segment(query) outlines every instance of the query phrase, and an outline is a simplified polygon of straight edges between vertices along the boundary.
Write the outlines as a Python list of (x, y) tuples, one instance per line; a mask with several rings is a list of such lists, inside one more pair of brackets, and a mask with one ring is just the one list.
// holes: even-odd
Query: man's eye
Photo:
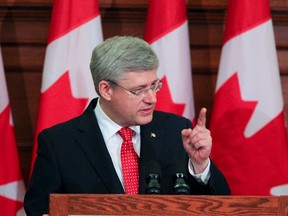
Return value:
[(141, 88), (143, 89), (140, 89), (136, 91), (138, 94), (146, 91), (144, 90), (146, 89)]
[(136, 89), (131, 90), (135, 92), (140, 92), (144, 90), (146, 88), (138, 88)]

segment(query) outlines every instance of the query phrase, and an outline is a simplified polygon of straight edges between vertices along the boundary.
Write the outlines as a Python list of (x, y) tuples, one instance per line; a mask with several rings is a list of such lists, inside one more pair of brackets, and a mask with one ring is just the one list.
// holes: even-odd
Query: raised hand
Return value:
[(184, 148), (189, 156), (190, 160), (191, 160), (192, 164), (195, 174), (201, 173), (204, 171), (208, 164), (212, 146), (212, 139), (210, 131), (206, 128), (206, 117), (207, 109), (203, 107), (200, 111), (199, 116), (197, 120), (197, 125), (192, 129), (186, 129), (182, 130), (182, 139)]

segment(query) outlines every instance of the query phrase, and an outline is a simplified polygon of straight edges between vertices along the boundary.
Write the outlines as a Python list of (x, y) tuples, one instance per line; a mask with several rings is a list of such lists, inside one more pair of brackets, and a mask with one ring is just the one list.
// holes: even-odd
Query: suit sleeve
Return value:
[(52, 192), (61, 192), (60, 184), (60, 177), (55, 160), (55, 155), (47, 137), (43, 131), (38, 137), (38, 143), (37, 156), (33, 170), (33, 173), (31, 177), (31, 180), (24, 198), (24, 205), (27, 216), (31, 215), (35, 216), (39, 215), (43, 215), (44, 213), (48, 213), (49, 209), (49, 194)]
[(231, 191), (229, 186), (224, 176), (211, 159), (210, 172), (210, 178), (207, 184), (206, 185), (198, 183), (190, 174), (188, 180), (191, 190), (191, 194), (196, 195), (231, 195)]

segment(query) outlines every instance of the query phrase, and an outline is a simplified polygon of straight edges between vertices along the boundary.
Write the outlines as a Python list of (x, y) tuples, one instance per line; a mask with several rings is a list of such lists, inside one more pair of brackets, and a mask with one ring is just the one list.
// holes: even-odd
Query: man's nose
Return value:
[(154, 91), (150, 88), (151, 89), (147, 90), (147, 92), (143, 99), (144, 99), (145, 102), (152, 103), (156, 103), (157, 101), (156, 92)]

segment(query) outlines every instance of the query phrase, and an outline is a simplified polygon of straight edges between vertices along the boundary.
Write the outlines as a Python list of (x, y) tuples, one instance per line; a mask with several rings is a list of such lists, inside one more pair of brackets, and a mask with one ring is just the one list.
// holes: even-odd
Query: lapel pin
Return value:
[(156, 138), (156, 134), (155, 133), (151, 133), (151, 137)]

